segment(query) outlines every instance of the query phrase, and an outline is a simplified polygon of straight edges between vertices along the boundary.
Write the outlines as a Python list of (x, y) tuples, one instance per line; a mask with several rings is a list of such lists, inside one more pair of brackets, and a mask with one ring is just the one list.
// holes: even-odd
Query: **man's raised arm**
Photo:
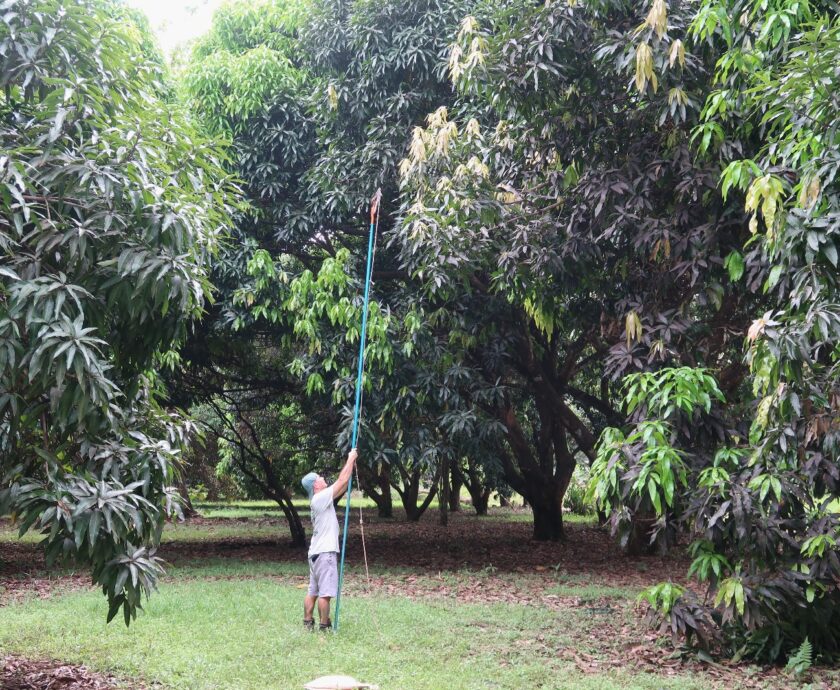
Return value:
[(340, 473), (338, 478), (332, 486), (332, 497), (334, 501), (338, 500), (345, 493), (352, 474), (355, 462), (358, 456), (357, 448), (355, 448), (350, 451), (346, 462)]

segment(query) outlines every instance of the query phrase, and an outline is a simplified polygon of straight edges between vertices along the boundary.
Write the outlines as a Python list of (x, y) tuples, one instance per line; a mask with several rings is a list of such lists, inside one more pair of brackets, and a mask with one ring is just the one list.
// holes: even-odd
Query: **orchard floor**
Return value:
[(679, 653), (645, 626), (634, 599), (641, 588), (665, 579), (683, 582), (687, 568), (685, 556), (627, 558), (591, 520), (576, 518), (567, 521), (567, 539), (560, 543), (534, 543), (528, 513), (522, 510), (497, 509), (483, 519), (466, 512), (451, 515), (449, 527), (441, 528), (432, 512), (417, 524), (377, 519), (373, 511), (365, 511), (365, 532), (370, 578), (365, 573), (357, 511), (352, 515), (339, 634), (306, 634), (302, 629), (300, 604), (308, 577), (302, 553), (289, 546), (285, 523), (268, 504), (242, 504), (231, 506), (202, 505), (205, 516), (166, 528), (160, 554), (169, 564), (167, 576), (130, 630), (116, 622), (105, 626), (106, 602), (81, 573), (46, 570), (33, 537), (17, 542), (8, 520), (0, 520), (0, 687), (18, 690), (34, 688), (298, 688), (309, 679), (330, 673), (345, 673), (388, 690), (449, 690), (481, 688), (742, 688), (840, 687), (838, 672), (820, 670), (796, 680), (778, 668), (702, 663), (696, 656)]

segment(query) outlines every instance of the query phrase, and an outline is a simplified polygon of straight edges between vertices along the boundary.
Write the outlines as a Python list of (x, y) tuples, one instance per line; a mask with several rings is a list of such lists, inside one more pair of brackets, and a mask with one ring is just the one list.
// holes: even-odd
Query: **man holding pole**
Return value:
[(334, 505), (344, 494), (352, 477), (353, 468), (358, 455), (357, 448), (352, 448), (336, 482), (329, 486), (324, 478), (314, 472), (309, 473), (300, 481), (310, 500), (313, 533), (308, 554), (310, 577), (309, 589), (304, 601), (304, 626), (310, 630), (314, 630), (314, 609), (317, 601), (319, 616), (319, 630), (325, 631), (333, 627), (330, 618), (330, 602), (338, 593), (339, 526)]
[[(374, 258), (375, 240), (379, 219), (379, 210), (382, 194), (379, 188), (371, 200), (367, 258), (355, 398), (351, 443), (352, 448), (337, 481), (330, 488), (325, 480), (312, 471), (303, 478), (302, 483), (310, 498), (313, 527), (313, 536), (309, 552), (310, 584), (304, 607), (304, 624), (309, 630), (314, 629), (313, 611), (316, 601), (319, 609), (320, 630), (328, 630), (332, 625), (330, 618), (330, 599), (336, 597), (335, 618), (335, 630), (338, 631), (341, 594), (344, 570), (344, 548), (347, 538), (349, 514), (349, 497), (345, 508), (343, 545), (339, 551), (339, 529), (333, 503), (341, 497), (352, 485), (352, 472), (357, 456), (356, 446), (362, 409), (362, 395), (369, 296)], [(336, 568), (339, 554), (341, 558), (340, 568)]]

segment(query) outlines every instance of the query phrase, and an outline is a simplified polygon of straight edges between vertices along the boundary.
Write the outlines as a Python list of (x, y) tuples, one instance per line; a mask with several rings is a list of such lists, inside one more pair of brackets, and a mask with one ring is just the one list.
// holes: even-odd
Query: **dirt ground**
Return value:
[[(684, 583), (689, 561), (679, 549), (666, 556), (626, 557), (602, 527), (576, 524), (566, 525), (567, 539), (561, 542), (539, 542), (532, 540), (530, 522), (510, 522), (497, 517), (481, 518), (465, 513), (451, 515), (449, 527), (438, 526), (436, 515), (428, 514), (417, 524), (396, 519), (384, 520), (366, 515), (364, 527), (367, 560), (372, 570), (388, 569), (411, 572), (404, 577), (372, 577), (371, 585), (391, 588), (398, 585), (410, 591), (413, 583), (419, 588), (431, 578), (448, 573), (459, 573), (481, 582), (483, 595), (476, 591), (475, 596), (492, 601), (495, 586), (503, 588), (526, 576), (531, 586), (543, 579), (550, 586), (563, 579), (606, 587), (641, 588), (667, 579)], [(258, 562), (304, 562), (302, 550), (291, 546), (287, 538), (251, 538), (244, 536), (195, 541), (178, 541), (163, 544), (157, 554), (175, 566), (210, 559)], [(47, 573), (41, 553), (34, 543), (0, 543), (0, 596), (0, 602), (23, 592), (37, 592), (46, 597), (57, 587), (85, 587), (88, 579), (81, 575), (54, 576)], [(277, 526), (280, 533), (284, 521), (268, 518), (193, 518), (188, 524), (200, 528), (243, 523), (243, 532), (250, 527)], [(347, 547), (347, 562), (360, 566), (365, 562), (357, 512), (351, 518)]]
[[(595, 526), (572, 524), (566, 526), (567, 540), (560, 542), (540, 542), (532, 540), (532, 526), (528, 521), (512, 522), (496, 518), (480, 518), (468, 513), (452, 515), (448, 527), (440, 527), (435, 514), (428, 514), (416, 523), (365, 516), (365, 542), (368, 562), (373, 567), (409, 569), (420, 574), (462, 571), (485, 571), (497, 573), (532, 573), (561, 570), (571, 575), (585, 575), (597, 584), (607, 586), (642, 587), (663, 579), (684, 580), (688, 562), (679, 549), (664, 557), (656, 556), (626, 557), (614, 543), (606, 529)], [(272, 540), (229, 540), (211, 544), (198, 542), (169, 544), (161, 548), (161, 555), (176, 565), (178, 561), (216, 557), (273, 561), (301, 561), (301, 551), (290, 546), (285, 539)], [(363, 551), (357, 512), (351, 515), (346, 558), (350, 563), (363, 564)], [(254, 525), (269, 525), (277, 522), (269, 519), (194, 518), (190, 523), (196, 525), (229, 524), (238, 520)]]
[[(107, 690), (126, 687), (110, 676), (91, 672), (86, 667), (63, 664), (53, 661), (29, 660), (13, 656), (0, 660), (0, 687), (4, 690)], [(134, 686), (136, 690), (140, 690), (141, 686)]]

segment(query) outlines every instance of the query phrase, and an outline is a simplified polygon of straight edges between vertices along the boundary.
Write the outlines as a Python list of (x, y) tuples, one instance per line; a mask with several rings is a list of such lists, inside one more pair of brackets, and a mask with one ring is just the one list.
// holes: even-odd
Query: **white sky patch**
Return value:
[(210, 27), (213, 13), (225, 0), (126, 0), (127, 4), (142, 10), (148, 17), (162, 49), (166, 55), (171, 55), (177, 47), (207, 32)]

